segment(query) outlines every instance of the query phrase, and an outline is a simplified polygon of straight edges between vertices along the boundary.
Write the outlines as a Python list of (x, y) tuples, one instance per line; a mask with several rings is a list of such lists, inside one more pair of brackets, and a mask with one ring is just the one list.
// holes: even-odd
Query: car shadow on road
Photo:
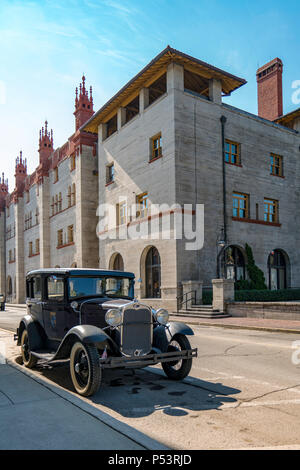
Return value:
[[(193, 383), (177, 382), (170, 380), (163, 375), (158, 374), (148, 369), (124, 370), (104, 370), (102, 381), (99, 391), (94, 395), (88, 398), (89, 404), (104, 406), (124, 417), (135, 418), (149, 416), (155, 412), (160, 411), (169, 416), (180, 417), (188, 415), (196, 417), (195, 413), (207, 410), (217, 410), (225, 406), (234, 406), (239, 401), (231, 395), (239, 394), (242, 390), (226, 386), (221, 383), (216, 383), (193, 378)], [(52, 381), (54, 385), (58, 385), (71, 392), (75, 391), (71, 381), (68, 364), (53, 368), (42, 368), (38, 366), (36, 372), (40, 375)]]

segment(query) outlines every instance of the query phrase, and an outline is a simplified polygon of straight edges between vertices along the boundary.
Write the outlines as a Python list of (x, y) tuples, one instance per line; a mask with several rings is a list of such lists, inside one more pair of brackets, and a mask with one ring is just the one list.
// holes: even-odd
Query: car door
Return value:
[(65, 281), (64, 276), (50, 275), (46, 277), (45, 282), (46, 298), (43, 304), (43, 310), (44, 326), (47, 336), (51, 340), (60, 341), (65, 335), (68, 330), (66, 323), (66, 310)]
[(40, 275), (36, 275), (27, 280), (26, 284), (27, 296), (27, 305), (28, 313), (43, 326), (43, 317), (42, 304), (43, 306), (42, 297), (42, 279)]

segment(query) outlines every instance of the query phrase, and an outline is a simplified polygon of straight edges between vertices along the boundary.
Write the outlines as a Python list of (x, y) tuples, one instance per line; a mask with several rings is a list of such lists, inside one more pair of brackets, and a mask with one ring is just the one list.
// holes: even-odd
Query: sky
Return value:
[(272, 59), (279, 56), (283, 62), (284, 114), (300, 106), (292, 102), (293, 82), (300, 81), (300, 47), (299, 28), (300, 0), (250, 0), (67, 0), (0, 0), (0, 172), (4, 171), (9, 180), (9, 190), (13, 191), (15, 160), (21, 149), (28, 162), (28, 171), (32, 172), (38, 164), (38, 141), (39, 131), (46, 119), (54, 132), (54, 148), (61, 146), (74, 131), (74, 110), (75, 88), (79, 85), (83, 72), (86, 77), (86, 86), (93, 85), (94, 109), (98, 109), (127, 82), (168, 45), (245, 79), (249, 82), (223, 101), (253, 113), (257, 114), (256, 69)]

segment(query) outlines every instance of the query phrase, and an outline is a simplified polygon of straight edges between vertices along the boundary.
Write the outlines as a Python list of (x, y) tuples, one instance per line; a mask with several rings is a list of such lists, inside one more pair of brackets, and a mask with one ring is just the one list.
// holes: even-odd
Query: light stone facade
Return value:
[[(137, 280), (136, 290), (138, 297), (156, 306), (162, 306), (172, 309), (176, 309), (176, 297), (181, 295), (183, 285), (190, 281), (195, 281), (204, 286), (211, 286), (212, 279), (217, 278), (218, 238), (226, 224), (226, 247), (238, 247), (247, 265), (245, 243), (251, 246), (257, 266), (264, 272), (267, 285), (269, 284), (269, 271), (268, 262), (270, 254), (278, 249), (285, 258), (286, 287), (300, 287), (300, 255), (298, 250), (300, 231), (298, 219), (300, 170), (299, 163), (300, 136), (295, 123), (295, 128), (287, 127), (225, 104), (222, 99), (226, 83), (217, 71), (212, 70), (206, 93), (196, 93), (186, 87), (186, 71), (199, 64), (187, 63), (185, 55), (178, 53), (176, 57), (163, 64), (160, 73), (166, 73), (166, 91), (148, 106), (147, 93), (151, 84), (149, 77), (151, 69), (162, 60), (163, 52), (127, 85), (131, 89), (135, 86), (135, 95), (139, 97), (139, 111), (129, 122), (124, 122), (124, 110), (129, 99), (125, 97), (126, 86), (108, 102), (108, 112), (103, 106), (88, 122), (84, 128), (95, 133), (98, 125), (99, 193), (99, 204), (107, 203), (116, 208), (117, 219), (118, 204), (124, 200), (129, 208), (134, 203), (137, 195), (147, 192), (149, 207), (154, 204), (180, 204), (204, 204), (204, 246), (200, 250), (186, 251), (186, 240), (163, 240), (161, 223), (159, 239), (109, 239), (107, 227), (99, 225), (102, 238), (99, 244), (100, 267), (111, 268), (117, 254), (121, 254), (125, 270), (134, 272)], [(147, 298), (145, 290), (146, 279), (145, 262), (147, 251), (153, 246), (159, 251), (161, 266), (161, 298)], [(224, 138), (240, 145), (240, 160), (239, 165), (224, 163), (226, 189), (224, 218), (223, 180), (222, 117), (224, 123)], [(234, 192), (248, 194), (248, 217), (238, 218), (233, 216), (233, 196)], [(282, 155), (284, 166), (284, 173), (281, 177), (270, 174), (270, 154)], [(274, 223), (265, 220), (265, 198), (277, 201), (278, 217)], [(162, 156), (150, 162), (151, 138), (160, 133), (162, 142)], [(149, 216), (143, 219), (127, 214), (126, 226), (131, 227), (135, 224), (139, 227), (152, 223)], [(118, 128), (107, 138), (107, 127), (114, 112), (118, 118)], [(107, 166), (113, 164), (115, 172), (113, 181), (106, 185)], [(201, 71), (194, 68), (194, 72), (207, 78), (207, 70)], [(157, 68), (152, 80), (160, 76)]]

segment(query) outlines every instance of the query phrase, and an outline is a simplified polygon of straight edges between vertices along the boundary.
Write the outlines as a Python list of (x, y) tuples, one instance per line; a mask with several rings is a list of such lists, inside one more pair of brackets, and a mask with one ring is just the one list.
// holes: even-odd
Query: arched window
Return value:
[(146, 258), (145, 266), (146, 282), (146, 298), (161, 298), (161, 265), (160, 256), (158, 251), (155, 247), (151, 247), (148, 252)]
[(113, 264), (113, 269), (115, 270), (124, 271), (124, 262), (122, 256), (118, 253), (115, 257)]
[(245, 278), (245, 261), (244, 256), (242, 252), (238, 247), (234, 246), (229, 246), (225, 252), (225, 276), (227, 279), (231, 279), (235, 281), (244, 280)]
[(287, 287), (287, 269), (286, 256), (282, 250), (276, 249), (269, 254), (268, 261), (269, 283), (269, 288), (273, 290), (283, 289)]

